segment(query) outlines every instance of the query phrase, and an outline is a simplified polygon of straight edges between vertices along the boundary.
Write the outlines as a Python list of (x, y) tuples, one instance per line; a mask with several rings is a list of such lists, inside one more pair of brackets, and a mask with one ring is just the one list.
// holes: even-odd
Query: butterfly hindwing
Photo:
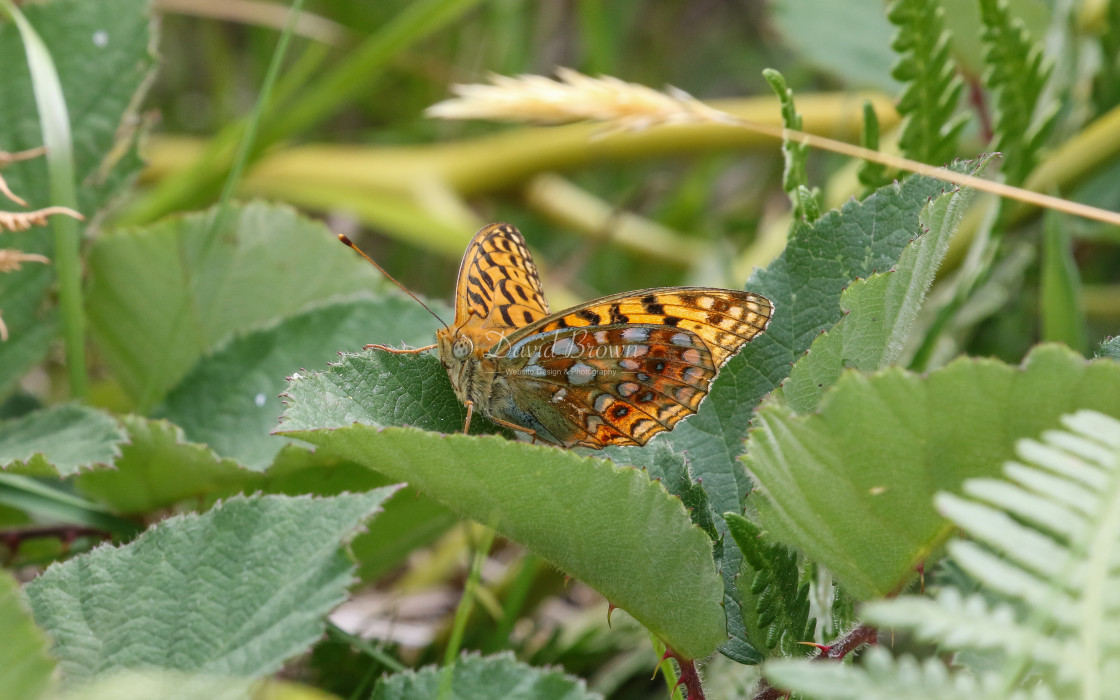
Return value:
[(471, 240), (464, 255), (458, 275), (456, 290), (456, 326), (462, 325), (473, 317), (477, 318), (482, 327), (511, 329), (530, 325), (548, 316), (549, 312), (537, 270), (521, 233), (512, 224), (496, 223), (484, 227)]
[(751, 293), (707, 288), (649, 289), (609, 296), (561, 312), (514, 332), (493, 354), (504, 359), (507, 366), (519, 368), (508, 380), (519, 403), (538, 406), (545, 419), (563, 416), (571, 426), (572, 443), (596, 447), (612, 444), (644, 444), (656, 433), (672, 429), (679, 420), (697, 411), (721, 365), (767, 326), (773, 307), (767, 299)]
[[(717, 372), (711, 354), (699, 336), (677, 328), (646, 325), (619, 325), (590, 328), (566, 328), (524, 338), (514, 352), (521, 359), (516, 375), (509, 377), (518, 403), (538, 406), (537, 414), (544, 412), (561, 416), (569, 423), (573, 443), (594, 447), (608, 445), (645, 444), (653, 435), (673, 428), (678, 421), (696, 411)], [(542, 416), (542, 422), (549, 422), (549, 416)]]

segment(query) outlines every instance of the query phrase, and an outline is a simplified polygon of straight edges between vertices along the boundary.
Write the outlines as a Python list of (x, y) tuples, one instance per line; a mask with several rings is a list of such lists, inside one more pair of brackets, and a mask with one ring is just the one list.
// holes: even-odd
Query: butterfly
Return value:
[[(469, 243), (461, 263), (456, 284), (454, 324), (437, 329), (435, 345), (403, 350), (375, 344), (366, 347), (406, 355), (435, 349), (457, 396), (467, 409), (465, 433), (475, 410), (496, 424), (557, 446), (601, 448), (608, 445), (641, 445), (698, 410), (720, 368), (747, 343), (767, 328), (775, 308), (767, 298), (750, 292), (704, 287), (662, 287), (609, 295), (554, 314), (550, 312), (537, 270), (521, 233), (512, 225), (497, 222), (481, 228)], [(339, 238), (373, 263), (344, 236)]]

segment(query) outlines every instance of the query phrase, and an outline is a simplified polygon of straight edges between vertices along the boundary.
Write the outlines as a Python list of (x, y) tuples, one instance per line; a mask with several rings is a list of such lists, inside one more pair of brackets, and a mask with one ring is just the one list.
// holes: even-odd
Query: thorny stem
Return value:
[(686, 700), (707, 700), (693, 659), (684, 658), (670, 648), (666, 647), (666, 656), (676, 660), (679, 670), (678, 686), (683, 686), (686, 691)]
[(103, 540), (107, 540), (112, 536), (110, 532), (93, 527), (65, 524), (18, 528), (0, 532), (0, 542), (9, 550), (7, 559), (9, 563), (15, 559), (23, 542), (33, 539), (50, 538), (58, 538), (66, 548), (76, 539), (80, 537), (93, 537)]
[[(839, 661), (866, 644), (877, 644), (878, 629), (867, 625), (860, 625), (849, 632), (831, 645), (818, 647), (818, 653), (810, 660), (817, 661)], [(777, 700), (788, 696), (788, 692), (772, 687), (764, 677), (757, 687), (753, 700)]]

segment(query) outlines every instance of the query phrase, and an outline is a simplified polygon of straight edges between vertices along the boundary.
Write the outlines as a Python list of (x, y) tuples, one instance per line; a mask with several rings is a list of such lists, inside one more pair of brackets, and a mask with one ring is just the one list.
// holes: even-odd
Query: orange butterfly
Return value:
[(769, 325), (774, 305), (767, 299), (751, 292), (699, 287), (655, 288), (606, 296), (551, 315), (536, 268), (521, 233), (510, 224), (496, 223), (482, 228), (469, 243), (458, 272), (454, 326), (437, 329), (437, 344), (408, 351), (378, 345), (366, 346), (394, 353), (417, 353), (436, 348), (456, 394), (467, 408), (465, 432), (475, 409), (496, 424), (528, 434), (536, 440), (562, 446), (644, 445), (655, 434), (672, 429), (683, 418), (696, 412), (722, 365)]

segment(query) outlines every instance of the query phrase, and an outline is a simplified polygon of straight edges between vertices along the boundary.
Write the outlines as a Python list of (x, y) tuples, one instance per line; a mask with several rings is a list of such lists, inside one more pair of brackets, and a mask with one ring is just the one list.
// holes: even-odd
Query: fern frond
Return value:
[(1001, 651), (1016, 657), (1030, 656), (1037, 663), (1051, 663), (1065, 656), (1062, 643), (1038, 631), (1018, 624), (1015, 609), (1005, 603), (991, 606), (982, 595), (964, 597), (957, 589), (947, 588), (931, 599), (916, 596), (901, 598), (895, 601), (871, 603), (863, 608), (863, 617), (885, 628), (908, 629), (920, 640), (939, 643), (946, 650)]
[(916, 637), (938, 644), (942, 651), (977, 652), (1002, 661), (1002, 667), (983, 670), (962, 665), (948, 672), (936, 659), (920, 665), (911, 659), (889, 660), (881, 650), (861, 668), (836, 667), (818, 671), (821, 664), (767, 665), (766, 676), (776, 685), (818, 698), (879, 697), (944, 698), (951, 689), (961, 697), (980, 697), (973, 693), (998, 692), (994, 697), (1018, 697), (1120, 698), (1120, 421), (1090, 410), (1063, 417), (1064, 431), (1047, 431), (1039, 441), (1023, 440), (1016, 448), (1021, 461), (1005, 464), (1006, 480), (978, 479), (965, 482), (965, 496), (941, 494), (935, 499), (939, 510), (974, 539), (950, 544), (952, 560), (984, 588), (985, 595), (962, 596), (956, 589), (945, 589), (934, 599), (907, 597), (870, 604), (862, 610), (865, 620), (881, 626), (911, 630)]
[[(794, 209), (793, 216), (798, 219), (815, 220), (819, 215), (819, 206), (816, 193), (809, 189), (807, 172), (808, 144), (785, 137), (782, 148), (784, 157), (783, 188), (789, 196)], [(802, 119), (795, 106), (792, 90), (788, 88), (783, 76), (776, 70), (767, 68), (763, 72), (763, 76), (780, 101), (782, 118), (785, 128), (800, 131), (802, 127)]]
[(888, 10), (888, 19), (899, 28), (890, 46), (899, 54), (899, 60), (892, 69), (892, 76), (906, 85), (896, 107), (905, 119), (899, 145), (904, 156), (922, 162), (938, 165), (951, 160), (955, 154), (960, 134), (967, 123), (967, 114), (956, 114), (964, 86), (950, 51), (950, 34), (945, 28), (943, 17), (944, 13), (937, 0), (896, 0)]
[(981, 0), (982, 39), (985, 45), (985, 85), (995, 94), (995, 105), (993, 117), (994, 149), (1004, 153), (1003, 171), (1008, 182), (1015, 184), (1023, 182), (1036, 163), (1038, 152), (1056, 122), (1058, 104), (1042, 106), (1038, 103), (1053, 67), (1044, 61), (1042, 47), (1032, 39), (1022, 19), (1010, 17), (1006, 0)]
[[(865, 189), (861, 197), (869, 196), (876, 189), (890, 183), (892, 178), (883, 164), (871, 161), (863, 161), (859, 167), (857, 174), (859, 181)], [(861, 145), (865, 148), (875, 151), (879, 151), (879, 124), (877, 115), (870, 101), (865, 101), (863, 107), (863, 129), (861, 135)]]
[(784, 546), (763, 541), (761, 532), (752, 522), (736, 514), (724, 514), (729, 531), (742, 552), (744, 559), (737, 585), (742, 599), (742, 612), (746, 628), (762, 636), (766, 649), (775, 650), (785, 656), (805, 656), (810, 649), (798, 643), (813, 640), (817, 620), (810, 618), (810, 585), (799, 568), (797, 554)]
[(938, 658), (920, 662), (911, 657), (892, 658), (884, 648), (873, 648), (864, 655), (863, 662), (858, 668), (850, 665), (816, 663), (788, 660), (771, 662), (766, 665), (766, 675), (777, 687), (794, 688), (802, 697), (841, 700), (961, 700), (967, 698), (1000, 698), (1006, 700), (1057, 700), (1044, 685), (1028, 691), (1002, 692), (999, 675), (990, 673), (974, 676), (951, 672)]

